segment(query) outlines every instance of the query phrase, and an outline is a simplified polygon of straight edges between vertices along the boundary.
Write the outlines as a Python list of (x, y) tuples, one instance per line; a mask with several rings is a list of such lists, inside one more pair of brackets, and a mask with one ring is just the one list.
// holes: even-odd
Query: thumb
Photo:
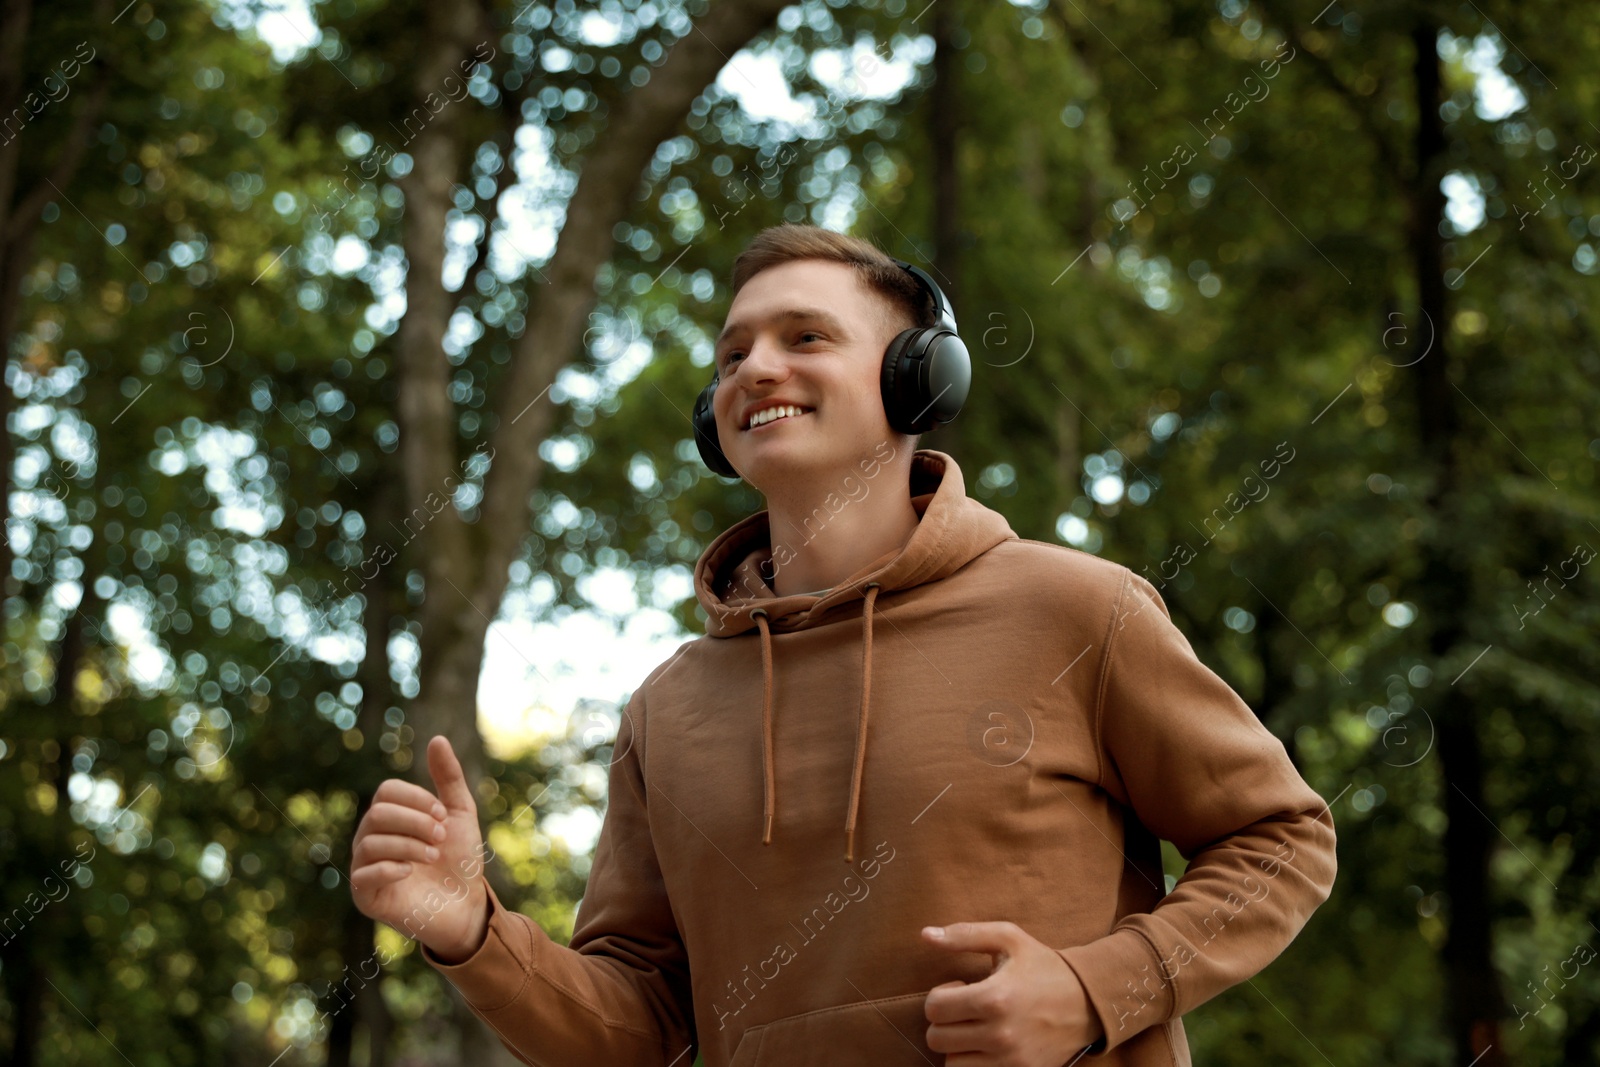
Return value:
[(465, 779), (463, 770), (448, 740), (442, 735), (437, 735), (429, 741), (427, 754), (429, 771), (440, 799), (449, 810), (476, 813), (476, 805)]

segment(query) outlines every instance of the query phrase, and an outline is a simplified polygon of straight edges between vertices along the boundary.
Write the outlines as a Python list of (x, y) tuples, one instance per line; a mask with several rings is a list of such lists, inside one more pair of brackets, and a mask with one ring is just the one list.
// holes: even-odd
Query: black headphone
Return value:
[[(971, 359), (965, 342), (959, 337), (952, 307), (928, 273), (906, 261), (894, 259), (895, 263), (912, 274), (933, 299), (937, 314), (936, 326), (905, 329), (891, 341), (885, 352), (880, 379), (881, 395), (890, 425), (899, 433), (919, 434), (954, 421), (967, 397), (971, 381)], [(697, 397), (692, 421), (700, 457), (711, 470), (726, 477), (740, 477), (722, 452), (711, 401), (720, 380), (714, 369), (712, 379)]]

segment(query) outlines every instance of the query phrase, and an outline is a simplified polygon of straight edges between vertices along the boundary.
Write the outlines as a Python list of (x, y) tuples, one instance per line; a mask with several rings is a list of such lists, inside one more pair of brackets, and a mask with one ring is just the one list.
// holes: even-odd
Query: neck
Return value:
[(847, 496), (836, 478), (827, 488), (790, 486), (766, 498), (776, 573), (771, 581), (776, 595), (785, 596), (831, 589), (886, 554), (900, 550), (913, 534), (921, 518), (910, 501), (910, 455), (908, 451), (903, 461), (887, 463), (872, 482), (865, 482), (858, 476), (847, 483), (855, 489)]

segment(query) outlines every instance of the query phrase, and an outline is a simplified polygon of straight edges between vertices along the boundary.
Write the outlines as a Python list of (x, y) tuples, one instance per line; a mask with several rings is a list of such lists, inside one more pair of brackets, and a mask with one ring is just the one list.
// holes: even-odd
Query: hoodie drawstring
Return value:
[(769, 629), (766, 609), (758, 608), (752, 612), (760, 629), (763, 667), (763, 708), (762, 712), (764, 781), (764, 819), (763, 844), (770, 844), (775, 812), (775, 779), (772, 737), (772, 655)]
[(850, 804), (845, 825), (846, 840), (845, 863), (853, 862), (853, 846), (863, 772), (870, 694), (873, 608), (880, 586), (875, 582), (868, 585), (863, 613), (864, 625), (862, 697), (851, 790)]
[[(846, 841), (845, 862), (853, 862), (853, 848), (864, 767), (866, 732), (869, 717), (873, 610), (881, 586), (876, 582), (868, 583), (863, 612), (863, 666), (861, 707), (858, 725), (849, 804), (845, 826)], [(763, 668), (763, 699), (762, 718), (763, 740), (764, 806), (763, 844), (770, 844), (775, 815), (775, 773), (772, 734), (773, 660), (767, 611), (761, 607), (752, 612), (760, 632)]]

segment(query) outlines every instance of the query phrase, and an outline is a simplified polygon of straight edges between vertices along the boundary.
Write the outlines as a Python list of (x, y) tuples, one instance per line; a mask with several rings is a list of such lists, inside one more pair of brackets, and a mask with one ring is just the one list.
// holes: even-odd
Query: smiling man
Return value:
[[(733, 299), (693, 421), (701, 455), (713, 470), (748, 480), (768, 506), (717, 536), (698, 561), (694, 584), (708, 630), (650, 673), (626, 704), (611, 763), (609, 802), (570, 945), (557, 945), (527, 916), (505, 909), (480, 873), (486, 858), (473, 795), (443, 737), (427, 751), (437, 793), (395, 779), (384, 783), (356, 835), (351, 881), (358, 907), (423, 942), (423, 953), (525, 1062), (550, 1065), (636, 1064), (725, 1067), (933, 1063), (1054, 1067), (1080, 1059), (1139, 1066), (1190, 1063), (1180, 1015), (1269, 964), (1329, 894), (1336, 869), (1331, 813), (1246, 703), (1196, 657), (1153, 586), (1124, 566), (1067, 547), (1018, 538), (1002, 516), (969, 497), (952, 457), (917, 447), (918, 435), (956, 417), (971, 369), (948, 303), (928, 275), (863, 241), (805, 225), (763, 230), (734, 264)], [(1190, 862), (1169, 892), (1163, 880), (1162, 838)]]

